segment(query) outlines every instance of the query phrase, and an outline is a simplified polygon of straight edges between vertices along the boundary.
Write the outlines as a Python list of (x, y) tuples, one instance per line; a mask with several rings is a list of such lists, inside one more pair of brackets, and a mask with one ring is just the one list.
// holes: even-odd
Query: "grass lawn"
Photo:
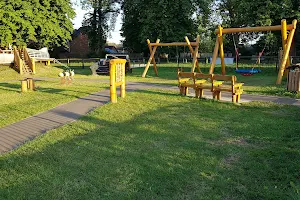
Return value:
[(126, 99), (120, 99), (117, 104), (108, 104), (83, 117), (78, 121), (49, 132), (26, 144), (14, 151), (0, 156), (0, 199), (187, 199), (300, 199), (300, 191), (299, 169), (300, 163), (300, 115), (300, 108), (269, 103), (252, 103), (237, 105), (185, 97), (181, 97), (174, 93), (158, 90), (129, 93)]
[(52, 81), (36, 81), (35, 84), (38, 90), (34, 92), (20, 93), (20, 81), (23, 77), (11, 69), (7, 67), (0, 67), (0, 94), (1, 98), (0, 105), (0, 127), (7, 125), (25, 118), (41, 112), (55, 107), (59, 105), (76, 99), (101, 90), (108, 86), (108, 84), (97, 82), (84, 82), (76, 80), (70, 85), (61, 85), (58, 77)]

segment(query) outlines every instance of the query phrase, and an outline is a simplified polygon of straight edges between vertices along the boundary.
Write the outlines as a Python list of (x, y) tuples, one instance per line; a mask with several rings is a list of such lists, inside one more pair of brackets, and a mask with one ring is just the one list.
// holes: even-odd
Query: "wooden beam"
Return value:
[[(153, 46), (190, 46), (185, 42), (174, 42), (172, 43), (150, 43), (151, 48)], [(195, 47), (197, 46), (197, 42), (190, 42), (191, 47), (192, 46), (196, 46)]]
[(214, 49), (212, 60), (210, 67), (210, 69), (209, 74), (213, 74), (214, 72), (214, 68), (216, 64), (216, 60), (218, 55), (219, 47), (219, 38), (217, 37)]
[[(150, 54), (151, 54), (149, 59), (147, 63), (144, 71), (142, 75), (142, 76), (144, 79), (150, 66), (152, 60), (154, 59), (154, 62), (152, 63), (155, 63), (153, 66), (154, 66), (154, 68), (156, 75), (158, 75), (157, 68), (156, 69), (156, 64), (155, 60), (154, 57), (156, 50), (158, 46), (154, 46), (152, 50), (152, 48), (150, 44), (151, 44), (150, 41), (151, 40), (147, 40), (150, 52)], [(157, 39), (156, 41), (157, 45), (160, 41), (160, 39)]]
[[(189, 40), (187, 36), (186, 35), (185, 39), (189, 49), (192, 54), (193, 60), (194, 62), (194, 54), (195, 52), (192, 46), (190, 41)], [(201, 72), (198, 61), (198, 59), (196, 59), (196, 63), (198, 71), (199, 72)], [(199, 42), (200, 40), (200, 35), (197, 35), (196, 44), (198, 40)], [(192, 71), (193, 73), (195, 68), (193, 67), (192, 67)], [(198, 41), (198, 45), (199, 47), (199, 43)], [(196, 47), (197, 49), (197, 46)], [(197, 51), (198, 53), (198, 50)]]
[(198, 58), (197, 60), (198, 56), (199, 44), (200, 40), (200, 36), (198, 34), (196, 41), (197, 45), (198, 44), (195, 48), (193, 56), (193, 60), (192, 71), (193, 73), (197, 65), (197, 67), (199, 73), (201, 72), (198, 62)]
[(276, 83), (277, 84), (281, 84), (282, 80), (282, 77), (286, 68), (287, 61), (288, 59), (291, 46), (293, 40), (296, 28), (297, 20), (293, 20), (293, 24), (295, 28), (295, 29), (292, 29), (289, 34), (288, 37), (287, 41), (286, 50), (284, 53), (280, 69), (278, 73), (278, 77)]
[(225, 67), (224, 53), (223, 44), (223, 29), (219, 24), (219, 32), (218, 37), (219, 41), (220, 51), (219, 50), (220, 55), (222, 70), (222, 75), (225, 75), (226, 74)]
[[(222, 33), (225, 34), (231, 33), (244, 32), (259, 32), (276, 31), (281, 31), (281, 25), (276, 25), (278, 26), (268, 26), (254, 27), (236, 28), (229, 28), (223, 29)], [(293, 24), (289, 24), (291, 25), (287, 25), (287, 30), (290, 31), (293, 29), (294, 29), (297, 27)], [(219, 29), (218, 29), (214, 32), (217, 34), (219, 34)]]
[[(281, 24), (282, 30), (281, 28), (282, 36), (282, 42), (283, 52), (287, 51), (286, 50), (287, 42), (287, 24), (285, 19), (284, 18), (281, 22)], [(290, 64), (290, 59), (288, 58), (287, 62), (287, 66), (291, 65)]]

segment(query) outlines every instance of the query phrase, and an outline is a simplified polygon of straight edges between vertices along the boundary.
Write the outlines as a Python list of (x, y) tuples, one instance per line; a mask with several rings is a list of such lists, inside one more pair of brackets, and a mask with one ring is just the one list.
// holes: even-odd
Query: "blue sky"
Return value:
[[(115, 30), (110, 32), (110, 35), (108, 39), (107, 38), (108, 42), (119, 43), (121, 42), (119, 41), (123, 39), (122, 38), (120, 34), (121, 24), (121, 16), (120, 14), (117, 18), (115, 29)], [(72, 20), (74, 25), (75, 30), (76, 29), (80, 28), (85, 14), (87, 11), (81, 9), (81, 7), (79, 6), (74, 5), (73, 7), (74, 7), (76, 13), (76, 17)]]

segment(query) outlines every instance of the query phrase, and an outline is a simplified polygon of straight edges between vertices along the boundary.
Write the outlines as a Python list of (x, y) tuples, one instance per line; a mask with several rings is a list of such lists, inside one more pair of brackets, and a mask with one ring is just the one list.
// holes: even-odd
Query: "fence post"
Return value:
[(85, 66), (84, 65), (84, 59), (82, 59), (82, 68), (83, 70)]

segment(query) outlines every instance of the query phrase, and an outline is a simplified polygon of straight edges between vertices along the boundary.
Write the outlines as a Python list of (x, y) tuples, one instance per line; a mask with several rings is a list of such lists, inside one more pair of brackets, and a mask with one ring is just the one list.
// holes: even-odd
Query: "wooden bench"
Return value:
[(195, 97), (198, 98), (202, 98), (204, 93), (205, 88), (206, 89), (211, 91), (214, 99), (216, 99), (216, 97), (219, 101), (221, 98), (221, 92), (231, 92), (232, 96), (232, 102), (235, 103), (240, 101), (240, 96), (243, 92), (242, 85), (243, 87), (243, 83), (237, 83), (236, 80), (237, 80), (236, 76), (217, 75), (213, 74), (207, 74), (188, 72), (182, 72), (178, 71), (178, 86), (180, 90), (180, 94), (183, 95), (187, 95), (188, 91), (188, 88), (193, 88), (195, 91)]
[[(243, 92), (243, 89), (241, 89), (244, 83), (237, 83), (236, 80), (237, 80), (236, 76), (217, 75), (213, 75), (213, 81), (216, 82), (213, 87), (213, 96), (214, 100), (216, 97), (219, 101), (221, 98), (221, 93), (222, 91), (226, 92), (230, 92), (232, 95), (232, 102), (235, 103), (240, 101), (240, 96)], [(222, 84), (218, 84), (216, 83), (220, 83), (221, 80)]]
[(214, 75), (210, 74), (194, 73), (193, 80), (194, 80), (194, 84), (195, 96), (197, 98), (202, 98), (204, 93), (204, 90), (207, 89), (211, 91), (212, 93), (213, 85), (213, 76)]
[(180, 72), (178, 69), (178, 85), (180, 92), (181, 95), (187, 95), (188, 91), (188, 88), (194, 88), (194, 79), (193, 81), (194, 73), (192, 72)]

